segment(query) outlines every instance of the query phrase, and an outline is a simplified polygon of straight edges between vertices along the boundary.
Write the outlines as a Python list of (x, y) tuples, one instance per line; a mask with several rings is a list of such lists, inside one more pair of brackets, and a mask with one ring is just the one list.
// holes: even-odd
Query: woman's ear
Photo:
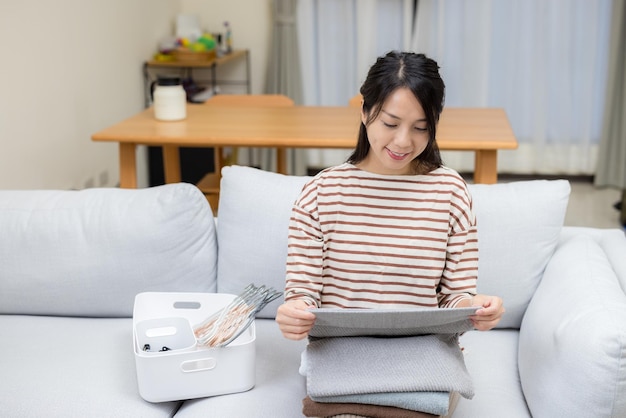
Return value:
[(361, 101), (360, 113), (361, 115), (361, 120), (364, 126), (367, 126), (367, 123), (368, 113), (364, 110), (363, 101)]

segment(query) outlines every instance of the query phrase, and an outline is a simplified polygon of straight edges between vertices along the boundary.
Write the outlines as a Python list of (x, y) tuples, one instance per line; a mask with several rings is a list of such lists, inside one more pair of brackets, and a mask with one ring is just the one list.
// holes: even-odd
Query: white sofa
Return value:
[[(273, 318), (279, 300), (267, 306), (256, 319), (256, 376), (254, 388), (245, 392), (188, 400), (159, 403), (144, 402), (138, 392), (132, 338), (132, 312), (135, 295), (144, 291), (238, 293), (249, 283), (283, 287), (287, 226), (291, 205), (307, 178), (285, 176), (243, 167), (226, 167), (223, 173), (217, 228), (205, 198), (193, 185), (177, 184), (139, 190), (93, 189), (82, 191), (0, 191), (0, 415), (14, 417), (247, 417), (299, 417), (305, 392), (305, 378), (298, 374), (300, 355), (306, 343), (284, 340)], [(562, 227), (570, 187), (566, 181), (533, 181), (493, 185), (470, 185), (479, 224), (479, 292), (502, 295), (508, 310), (499, 327), (489, 332), (470, 331), (462, 336), (466, 364), (474, 383), (475, 397), (460, 400), (453, 417), (625, 417), (626, 413), (626, 243), (623, 230)]]

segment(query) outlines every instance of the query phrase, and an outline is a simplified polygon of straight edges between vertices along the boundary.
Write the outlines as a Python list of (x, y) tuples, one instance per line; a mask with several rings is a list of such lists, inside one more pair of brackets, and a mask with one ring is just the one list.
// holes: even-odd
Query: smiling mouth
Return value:
[(387, 148), (388, 155), (393, 159), (396, 160), (402, 160), (411, 153), (397, 153)]

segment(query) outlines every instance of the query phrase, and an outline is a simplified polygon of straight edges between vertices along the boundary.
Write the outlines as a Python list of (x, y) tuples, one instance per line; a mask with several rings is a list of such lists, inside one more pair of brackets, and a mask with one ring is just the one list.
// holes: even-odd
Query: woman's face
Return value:
[(425, 114), (418, 100), (408, 88), (399, 88), (393, 92), (383, 104), (378, 116), (368, 126), (367, 121), (367, 113), (361, 112), (362, 121), (366, 128), (370, 145), (370, 149), (365, 159), (356, 165), (360, 168), (373, 173), (389, 175), (401, 175), (412, 174), (411, 162), (424, 151), (429, 141), (429, 134)]

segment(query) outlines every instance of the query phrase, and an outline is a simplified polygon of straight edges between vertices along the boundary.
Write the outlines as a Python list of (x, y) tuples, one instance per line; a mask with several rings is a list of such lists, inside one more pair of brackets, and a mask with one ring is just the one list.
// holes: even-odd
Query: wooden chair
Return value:
[(358, 107), (360, 108), (362, 104), (362, 95), (360, 94), (358, 94), (356, 95), (350, 99), (348, 103), (350, 107)]
[[(277, 94), (262, 94), (258, 95), (238, 94), (220, 94), (212, 97), (203, 104), (209, 106), (256, 106), (281, 107), (294, 106), (293, 100), (286, 96)], [(223, 166), (235, 163), (237, 159), (237, 152), (236, 148), (231, 150), (230, 154), (227, 158), (224, 154), (225, 149), (221, 147), (214, 147), (214, 171), (205, 175), (197, 184), (197, 187), (204, 193), (215, 213), (217, 212), (219, 197), (219, 191), (221, 176), (221, 170)], [(282, 161), (285, 157), (285, 149), (277, 149), (278, 161)]]

